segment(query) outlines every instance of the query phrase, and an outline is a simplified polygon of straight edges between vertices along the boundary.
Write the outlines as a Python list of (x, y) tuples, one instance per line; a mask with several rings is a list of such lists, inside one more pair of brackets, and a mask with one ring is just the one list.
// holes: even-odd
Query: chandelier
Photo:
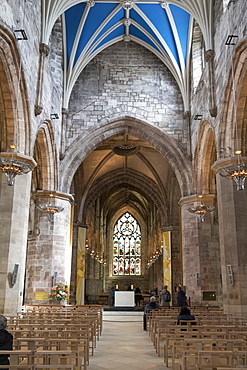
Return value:
[[(50, 219), (54, 214), (62, 212), (64, 209), (63, 207), (55, 204), (49, 203), (45, 204), (39, 204), (35, 206), (41, 211), (47, 214)], [(55, 194), (51, 193), (50, 192), (49, 197), (53, 198)]]
[[(215, 208), (213, 207), (205, 206), (201, 201), (200, 205), (196, 206), (197, 207), (192, 207), (188, 208), (188, 210), (189, 212), (194, 214), (197, 215), (199, 223), (200, 222), (204, 222), (205, 213), (206, 215), (208, 212), (212, 212)], [(197, 196), (200, 198), (202, 198), (202, 195)]]
[(50, 204), (46, 204), (44, 205), (38, 205), (36, 206), (39, 210), (45, 212), (43, 213), (47, 213), (51, 215), (62, 212), (64, 209), (63, 207), (56, 205)]
[[(17, 175), (22, 175), (27, 174), (33, 170), (36, 165), (36, 162), (32, 159), (27, 156), (16, 153), (17, 152), (11, 153), (6, 152), (4, 153), (0, 153), (0, 168), (2, 172), (6, 175), (7, 179), (7, 183), (10, 187), (14, 185), (14, 180)], [(16, 148), (15, 144), (10, 146), (12, 149)]]
[(244, 190), (245, 188), (245, 180), (247, 176), (247, 170), (245, 164), (240, 162), (242, 161), (240, 159), (241, 151), (239, 150), (234, 153), (238, 155), (238, 161), (236, 165), (233, 165), (225, 168), (220, 171), (219, 172), (220, 175), (228, 179), (234, 180), (237, 186), (237, 190)]

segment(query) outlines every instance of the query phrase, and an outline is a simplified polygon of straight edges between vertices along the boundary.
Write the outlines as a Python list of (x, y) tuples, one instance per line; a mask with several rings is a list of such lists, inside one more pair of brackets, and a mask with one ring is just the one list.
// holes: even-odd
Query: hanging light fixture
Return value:
[(237, 186), (237, 190), (244, 190), (245, 188), (245, 181), (247, 177), (247, 169), (241, 158), (241, 152), (242, 151), (238, 150), (234, 152), (237, 156), (237, 164), (227, 167), (219, 171), (220, 176), (224, 177), (228, 179), (234, 180)]
[[(55, 204), (47, 203), (48, 204), (40, 205), (36, 205), (37, 208), (41, 211), (47, 214), (48, 214), (49, 217), (57, 213), (63, 212), (64, 208), (60, 206)], [(48, 195), (52, 198), (54, 195), (52, 193)]]
[[(187, 208), (189, 212), (194, 214), (197, 215), (199, 223), (200, 222), (204, 222), (205, 213), (206, 215), (208, 212), (212, 212), (215, 208), (213, 207), (205, 206), (201, 201), (199, 206)], [(198, 198), (202, 198), (202, 195), (199, 195)]]
[[(7, 179), (7, 183), (10, 187), (14, 185), (14, 180), (17, 175), (22, 175), (27, 174), (31, 171), (36, 167), (36, 162), (31, 158), (27, 156), (19, 154), (20, 153), (14, 152), (2, 152), (4, 153), (0, 153), (0, 168), (2, 172), (6, 175)], [(14, 145), (10, 145), (11, 150), (16, 148), (16, 146)]]
[(52, 214), (50, 215), (58, 213), (63, 211), (64, 208), (60, 206), (56, 205), (48, 204), (44, 204), (46, 205), (38, 205), (37, 208), (45, 213)]

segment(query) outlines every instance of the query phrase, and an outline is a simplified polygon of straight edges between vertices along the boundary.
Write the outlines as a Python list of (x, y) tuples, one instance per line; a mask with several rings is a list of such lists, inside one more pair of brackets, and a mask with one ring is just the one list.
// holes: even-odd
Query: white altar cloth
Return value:
[(133, 307), (135, 306), (134, 295), (134, 291), (115, 291), (115, 307)]

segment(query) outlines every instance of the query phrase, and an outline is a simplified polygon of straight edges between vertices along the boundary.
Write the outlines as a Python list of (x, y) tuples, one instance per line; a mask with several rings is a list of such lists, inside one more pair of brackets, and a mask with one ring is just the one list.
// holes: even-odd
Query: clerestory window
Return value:
[(141, 231), (140, 226), (135, 218), (128, 212), (127, 212), (121, 216), (116, 223), (114, 228), (113, 241), (113, 275), (141, 275)]

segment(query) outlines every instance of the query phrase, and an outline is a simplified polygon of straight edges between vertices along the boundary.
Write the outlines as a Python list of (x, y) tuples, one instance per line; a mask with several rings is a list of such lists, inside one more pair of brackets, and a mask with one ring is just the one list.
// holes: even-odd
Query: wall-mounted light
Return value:
[(26, 33), (24, 29), (18, 29), (20, 30), (15, 30), (14, 32), (17, 40), (28, 40)]
[(57, 113), (54, 113), (50, 114), (51, 121), (52, 120), (59, 119), (59, 115)]

